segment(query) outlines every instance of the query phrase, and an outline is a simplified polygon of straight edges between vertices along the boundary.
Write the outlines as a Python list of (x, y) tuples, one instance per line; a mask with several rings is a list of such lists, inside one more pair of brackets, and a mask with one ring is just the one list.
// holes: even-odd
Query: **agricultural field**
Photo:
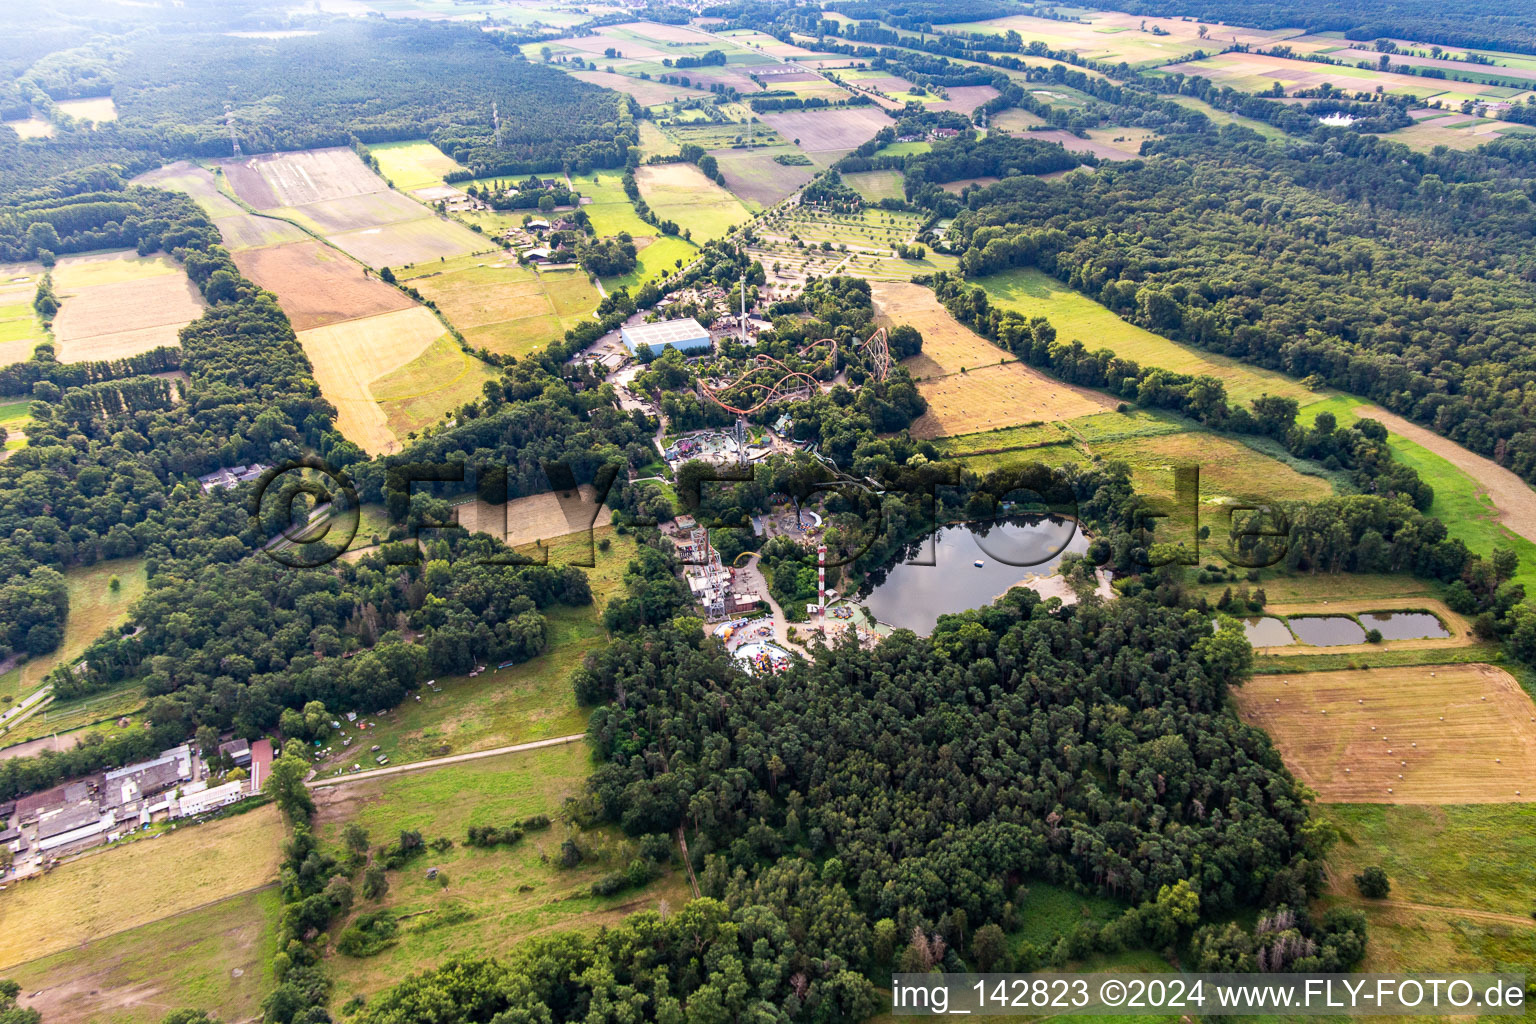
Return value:
[(116, 359), (179, 343), (179, 330), (200, 315), (206, 303), (178, 264), (166, 256), (139, 256), (129, 251), (60, 258), (53, 272), (54, 287), (63, 302), (53, 322), (57, 358), (63, 363)]
[(851, 172), (842, 174), (844, 183), (858, 191), (868, 203), (876, 203), (885, 199), (904, 199), (903, 172), (896, 170), (872, 170), (874, 171)]
[(157, 1024), (171, 1007), (199, 1007), (225, 1021), (259, 1020), (261, 1000), (274, 984), (271, 966), (281, 905), (275, 885), (124, 930), (93, 937), (69, 950), (3, 969), (6, 976), (21, 984), (29, 1007), (39, 1010), (47, 1020), (83, 1021), (108, 1020), (125, 1024)]
[(601, 236), (614, 236), (626, 231), (636, 238), (653, 235), (656, 228), (639, 218), (632, 203), (623, 188), (622, 172), (618, 170), (602, 170), (584, 174), (571, 174), (570, 179), (572, 184), (582, 195), (581, 209), (586, 212), (596, 233)]
[(641, 195), (659, 219), (674, 221), (701, 243), (724, 235), (750, 220), (751, 213), (737, 198), (705, 177), (695, 165), (684, 163), (642, 165), (635, 174)]
[(299, 226), (274, 217), (266, 217), (250, 213), (222, 192), (213, 174), (206, 169), (186, 161), (178, 161), (156, 170), (144, 173), (132, 180), (136, 184), (151, 185), (188, 194), (214, 222), (220, 231), (224, 243), (232, 252), (305, 240), (310, 236)]
[[(1201, 49), (1207, 52), (1237, 43), (1266, 48), (1301, 33), (1299, 29), (1262, 30), (1216, 24), (1203, 25), (1208, 35), (1200, 36), (1201, 23), (1179, 18), (1146, 17), (1116, 12), (1080, 10), (1074, 12), (1082, 21), (1059, 21), (1026, 16), (1015, 16), (943, 26), (945, 31), (959, 33), (990, 32), (1001, 36), (1010, 30), (1018, 31), (1026, 42), (1040, 40), (1053, 49), (1073, 50), (1088, 59), (1143, 67), (1166, 63)], [(1160, 28), (1165, 34), (1155, 35), (1152, 27)]]
[(47, 874), (18, 886), (6, 894), (7, 927), (0, 931), (0, 965), (15, 964), (57, 952), (270, 884), (277, 879), (284, 829), (279, 811), (270, 803), (250, 811), (149, 837), (121, 840), (117, 844), (91, 851)]
[[(996, 89), (989, 85), (980, 86), (948, 86), (944, 90), (948, 98), (940, 99), (930, 96), (920, 96), (910, 97), (919, 100), (927, 109), (959, 112), (969, 115), (979, 107), (1000, 95)], [(898, 96), (895, 98), (905, 100), (907, 96)]]
[(1277, 81), (1288, 93), (1301, 89), (1310, 89), (1328, 83), (1347, 93), (1374, 92), (1379, 85), (1387, 95), (1410, 95), (1455, 106), (1468, 99), (1501, 100), (1507, 90), (1494, 91), (1496, 87), (1474, 83), (1420, 77), (1346, 65), (1333, 65), (1251, 53), (1224, 53), (1199, 60), (1172, 64), (1163, 72), (1203, 76), (1218, 85), (1253, 93), (1268, 89)]
[(306, 241), (292, 244), (237, 252), (233, 258), (243, 274), (277, 295), (279, 304), (299, 332), (344, 321), (412, 308), (415, 304), (410, 298), (395, 288), (371, 276), (353, 261), (323, 243)]
[[(370, 266), (398, 268), (491, 249), (488, 239), (393, 190), (348, 148), (331, 148), (226, 160), (219, 165), (231, 191), (249, 207), (295, 223)], [(427, 173), (424, 155), (417, 148), (398, 158), (398, 167), (419, 181)]]
[[(43, 267), (36, 264), (11, 264), (0, 266), (0, 365), (7, 365), (27, 359), (37, 344), (45, 339), (46, 334), (33, 306)], [(0, 424), (5, 424), (6, 417), (0, 413)]]
[(958, 322), (939, 303), (931, 290), (918, 285), (878, 282), (872, 289), (877, 321), (883, 325), (909, 324), (923, 333), (924, 351), (905, 361), (930, 409), (912, 425), (913, 436), (928, 438), (970, 433), (989, 427), (1074, 417), (1114, 407), (1111, 400), (1094, 392), (1060, 383), (1026, 366)]
[(1035, 269), (1019, 269), (988, 276), (977, 281), (996, 305), (1030, 316), (1044, 316), (1052, 322), (1061, 341), (1081, 340), (1089, 350), (1107, 348), (1146, 367), (1156, 367), (1178, 373), (1214, 376), (1224, 383), (1229, 398), (1242, 403), (1265, 394), (1295, 398), (1304, 405), (1322, 397), (1288, 377), (1177, 343), (1122, 320), (1108, 309)]
[(1051, 130), (1031, 132), (1028, 136), (1033, 139), (1058, 143), (1071, 152), (1092, 154), (1103, 160), (1119, 161), (1139, 159), (1141, 142), (1157, 137), (1155, 132), (1143, 128), (1116, 128), (1088, 129), (1089, 138), (1085, 139), (1064, 130)]
[(784, 165), (775, 160), (775, 156), (799, 154), (793, 146), (782, 145), (765, 148), (743, 149), (720, 149), (712, 152), (725, 179), (726, 187), (750, 209), (755, 212), (781, 201), (810, 180), (817, 170), (813, 165), (803, 164)]
[(100, 123), (117, 120), (118, 112), (110, 96), (77, 99), (55, 100), (55, 105), (61, 113), (76, 120)]
[(483, 398), (483, 383), (498, 378), (495, 369), (465, 352), (451, 336), (443, 335), (407, 365), (372, 381), (370, 391), (383, 410), (389, 429), (398, 438), (406, 438), (441, 420), (446, 412)]
[(1326, 803), (1418, 804), (1505, 803), (1536, 800), (1536, 705), (1506, 671), (1483, 663), (1263, 675), (1255, 676), (1232, 694), (1242, 719), (1268, 731), (1292, 772)]
[(1010, 107), (996, 113), (991, 116), (989, 127), (993, 130), (1012, 132), (1026, 132), (1031, 128), (1047, 124), (1046, 120), (1037, 115), (1017, 107)]
[[(355, 994), (371, 994), (451, 956), (497, 956), (517, 942), (551, 929), (594, 929), (634, 911), (684, 903), (690, 894), (680, 872), (669, 871), (646, 887), (606, 897), (590, 896), (590, 884), (608, 873), (624, 869), (635, 855), (635, 846), (613, 830), (578, 831), (559, 818), (564, 799), (581, 794), (592, 758), (584, 741), (438, 768), (430, 772), (366, 781), (317, 791), (318, 827), (324, 839), (337, 843), (343, 823), (357, 822), (380, 844), (406, 829), (417, 829), (428, 841), (445, 836), (455, 843), (451, 850), (430, 853), (389, 876), (390, 889), (379, 905), (400, 920), (400, 932), (379, 954), (361, 959), (337, 953), (327, 961), (336, 984), (331, 999), (336, 1006)], [(555, 819), (550, 829), (531, 832), (516, 845), (484, 849), (467, 846), (464, 834), (471, 825), (505, 825), (538, 813)], [(570, 838), (583, 852), (583, 863), (569, 869), (558, 866), (559, 847)], [(440, 870), (442, 881), (425, 878), (428, 866)], [(357, 914), (375, 908), (358, 900)]]
[(761, 120), (819, 163), (828, 165), (875, 136), (880, 129), (893, 123), (888, 115), (875, 105), (846, 108), (772, 112), (759, 115)]
[(464, 169), (459, 163), (428, 141), (416, 140), (401, 142), (378, 143), (369, 146), (369, 151), (378, 162), (381, 175), (396, 188), (408, 193), (441, 185), (447, 174)]
[[(124, 622), (130, 607), (147, 589), (146, 567), (140, 557), (99, 562), (94, 565), (73, 567), (64, 573), (69, 599), (69, 611), (64, 624), (64, 637), (58, 648), (50, 654), (28, 660), (0, 675), (0, 708), (8, 707), (36, 690), (55, 666), (72, 662), (105, 631)], [(120, 586), (114, 591), (109, 583), (115, 575)], [(8, 736), (8, 732), (0, 732), (0, 738)]]
[(138, 720), (147, 700), (143, 684), (126, 684), (91, 696), (69, 701), (52, 700), (0, 735), (0, 759), (38, 751), (29, 749), (31, 744), (38, 743), (37, 749), (68, 749), (91, 733), (99, 733), (109, 736), (117, 732), (119, 719), (127, 717), (131, 728)]
[[(1369, 927), (1366, 956), (1360, 970), (1375, 972), (1486, 971), (1524, 971), (1536, 958), (1536, 927), (1530, 916), (1529, 873), (1536, 827), (1536, 810), (1528, 804), (1489, 804), (1436, 806), (1336, 804), (1319, 806), (1315, 811), (1338, 830), (1342, 838), (1330, 851), (1325, 866), (1328, 887), (1322, 904), (1347, 906), (1365, 912)], [(1392, 890), (1385, 899), (1363, 899), (1351, 879), (1368, 865), (1384, 867)]]
[[(1228, 504), (1234, 501), (1279, 502), (1297, 500), (1316, 500), (1333, 494), (1331, 483), (1320, 475), (1307, 475), (1237, 440), (1194, 429), (1189, 432), (1089, 443), (1092, 454), (1108, 459), (1126, 462), (1131, 468), (1133, 485), (1140, 494), (1171, 500), (1174, 496), (1174, 472), (1177, 467), (1198, 466), (1200, 474), (1199, 498), (1202, 506)], [(1210, 525), (1214, 536), (1225, 536), (1230, 521), (1218, 508), (1201, 510), (1202, 525)], [(1173, 509), (1166, 538), (1159, 523), (1159, 539), (1179, 539), (1178, 529), (1184, 522), (1183, 509)]]
[(1460, 539), (1472, 550), (1488, 556), (1496, 546), (1514, 550), (1521, 560), (1514, 581), (1527, 587), (1527, 593), (1536, 592), (1536, 512), (1530, 487), (1508, 470), (1416, 424), (1346, 395), (1304, 406), (1298, 420), (1310, 425), (1321, 411), (1332, 413), (1339, 424), (1349, 424), (1363, 416), (1374, 418), (1388, 428), (1393, 456), (1411, 467), (1434, 488), (1435, 496), (1428, 513), (1444, 522), (1451, 537)]
[(1536, 128), (1495, 119), (1445, 110), (1426, 108), (1409, 114), (1417, 119), (1414, 124), (1389, 133), (1386, 137), (1404, 144), (1420, 152), (1429, 152), (1439, 145), (1450, 149), (1465, 151), (1500, 138), (1536, 134)]
[(641, 79), (635, 76), (602, 70), (581, 70), (568, 72), (574, 77), (585, 82), (629, 95), (642, 105), (647, 106), (696, 97), (698, 92), (682, 85), (665, 83), (652, 79)]
[(324, 395), (338, 410), (336, 425), (341, 433), (368, 452), (376, 454), (398, 451), (401, 445), (370, 387), (372, 382), (408, 365), (446, 332), (435, 315), (421, 306), (299, 331), (297, 336), (312, 364), (314, 376)]
[(647, 120), (639, 122), (639, 142), (643, 158), (647, 159), (653, 156), (670, 156), (678, 154), (680, 149), (676, 142), (668, 137), (652, 122)]
[(420, 269), (420, 276), (401, 277), (434, 303), (475, 349), (483, 348), (499, 354), (525, 355), (561, 338), (577, 321), (591, 316), (601, 298), (582, 270), (525, 268), (506, 258), (486, 263), (487, 258), (469, 257)]

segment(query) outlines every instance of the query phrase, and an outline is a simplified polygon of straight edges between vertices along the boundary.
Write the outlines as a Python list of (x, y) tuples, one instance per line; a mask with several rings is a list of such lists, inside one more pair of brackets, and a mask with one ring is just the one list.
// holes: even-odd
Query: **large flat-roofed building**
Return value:
[(711, 340), (708, 331), (698, 323), (695, 318), (688, 318), (622, 327), (621, 338), (632, 353), (645, 345), (658, 354), (664, 348), (671, 347), (686, 352), (702, 351), (710, 348)]

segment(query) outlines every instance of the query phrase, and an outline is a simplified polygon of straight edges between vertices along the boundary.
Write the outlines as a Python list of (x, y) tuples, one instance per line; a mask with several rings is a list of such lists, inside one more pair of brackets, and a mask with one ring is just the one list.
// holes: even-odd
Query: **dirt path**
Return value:
[(410, 772), (429, 769), (446, 765), (529, 750), (575, 742), (587, 738), (585, 733), (452, 755), (405, 764), (391, 766), (339, 776), (310, 780), (305, 784), (313, 789), (340, 786)]
[(1463, 471), (1483, 488), (1497, 510), (1499, 521), (1512, 531), (1536, 543), (1536, 492), (1517, 475), (1488, 458), (1475, 454), (1458, 444), (1417, 424), (1373, 406), (1363, 405), (1354, 410), (1357, 415), (1376, 419), (1390, 430), (1444, 458)]

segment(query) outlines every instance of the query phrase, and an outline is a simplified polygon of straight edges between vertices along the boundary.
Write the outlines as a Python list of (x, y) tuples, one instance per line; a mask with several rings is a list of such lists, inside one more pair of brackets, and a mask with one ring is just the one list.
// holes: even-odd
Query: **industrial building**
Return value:
[(685, 352), (695, 352), (707, 350), (711, 347), (711, 339), (708, 331), (693, 317), (622, 327), (620, 331), (622, 341), (634, 353), (644, 344), (658, 354), (662, 349), (670, 347)]

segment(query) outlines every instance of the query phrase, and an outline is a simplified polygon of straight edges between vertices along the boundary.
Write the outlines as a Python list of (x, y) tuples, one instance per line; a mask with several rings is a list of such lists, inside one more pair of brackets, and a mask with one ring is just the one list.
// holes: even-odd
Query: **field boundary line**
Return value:
[(154, 919), (91, 938), (82, 943), (73, 945), (27, 960), (0, 965), (0, 970), (9, 970), (30, 965), (42, 960), (75, 950), (86, 948), (113, 937), (177, 917), (201, 911), (228, 901), (280, 886), (280, 882), (275, 880), (234, 893)]
[(393, 765), (350, 774), (306, 781), (306, 786), (312, 789), (328, 788), (346, 785), (351, 783), (423, 770), (429, 770), (441, 766), (547, 747), (567, 744), (586, 739), (586, 732), (519, 744), (457, 754), (400, 765)]

